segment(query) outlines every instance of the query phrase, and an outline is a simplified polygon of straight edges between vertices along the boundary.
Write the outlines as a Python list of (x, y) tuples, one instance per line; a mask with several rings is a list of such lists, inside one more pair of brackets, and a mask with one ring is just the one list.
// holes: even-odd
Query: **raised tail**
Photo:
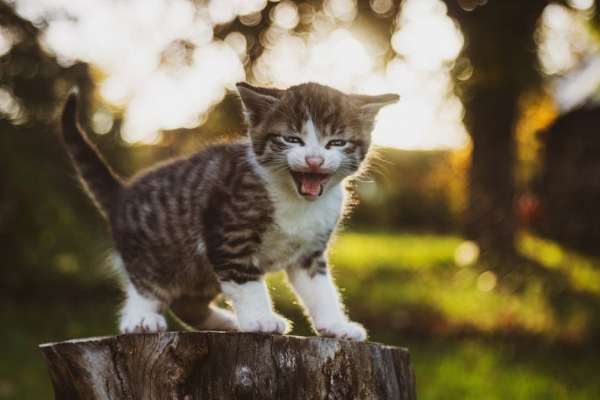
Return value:
[(121, 180), (111, 169), (95, 147), (89, 140), (78, 125), (77, 120), (77, 107), (78, 97), (76, 93), (71, 93), (65, 105), (61, 119), (64, 142), (72, 159), (81, 180), (87, 192), (102, 213), (107, 216), (114, 205), (116, 197), (121, 190), (122, 186)]

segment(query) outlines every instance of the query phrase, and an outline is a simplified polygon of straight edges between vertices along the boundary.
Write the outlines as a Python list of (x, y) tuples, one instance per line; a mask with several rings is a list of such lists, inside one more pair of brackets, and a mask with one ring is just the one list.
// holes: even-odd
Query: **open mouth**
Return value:
[(313, 200), (321, 196), (324, 190), (325, 185), (331, 176), (331, 174), (312, 173), (293, 171), (290, 172), (294, 180), (299, 195), (307, 199)]

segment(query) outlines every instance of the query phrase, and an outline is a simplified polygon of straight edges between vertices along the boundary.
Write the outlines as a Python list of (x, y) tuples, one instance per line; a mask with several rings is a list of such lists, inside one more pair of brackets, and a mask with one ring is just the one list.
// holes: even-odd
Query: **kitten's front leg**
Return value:
[(338, 293), (330, 273), (327, 268), (324, 258), (322, 256), (312, 260), (307, 267), (299, 266), (292, 267), (287, 270), (288, 278), (298, 296), (307, 310), (312, 320), (314, 328), (321, 336), (360, 341), (366, 340), (367, 335), (363, 325), (350, 321), (344, 312)]
[[(204, 213), (204, 236), (206, 255), (220, 283), (221, 290), (231, 303), (237, 317), (240, 331), (282, 334), (286, 332), (289, 326), (286, 320), (274, 312), (266, 285), (263, 279), (264, 272), (258, 264), (257, 255), (260, 251), (262, 236), (272, 222), (270, 213), (271, 201), (267, 193), (257, 192), (258, 183), (243, 181), (247, 172), (237, 171), (240, 175), (236, 177), (232, 169), (224, 179), (224, 186), (215, 190)], [(244, 187), (233, 187), (225, 185), (226, 182)]]
[(209, 244), (207, 254), (216, 275), (220, 283), (221, 290), (231, 304), (236, 314), (239, 326), (241, 331), (282, 334), (289, 330), (289, 324), (285, 319), (274, 312), (266, 284), (263, 279), (263, 271), (255, 263), (254, 258), (255, 247), (251, 244), (241, 240), (241, 244), (231, 245), (232, 240), (223, 239), (218, 243)]
[(230, 300), (238, 318), (238, 322), (242, 331), (283, 334), (289, 330), (289, 324), (285, 319), (274, 312), (270, 300), (266, 283), (261, 278), (243, 283), (237, 283), (233, 281), (225, 281), (221, 283), (222, 290), (226, 297)]

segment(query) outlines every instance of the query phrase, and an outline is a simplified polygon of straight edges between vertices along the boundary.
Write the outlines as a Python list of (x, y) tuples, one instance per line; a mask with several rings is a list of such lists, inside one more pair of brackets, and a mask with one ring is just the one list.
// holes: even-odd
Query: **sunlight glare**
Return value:
[[(550, 4), (543, 12), (540, 25), (536, 35), (536, 39), (538, 46), (538, 57), (544, 73), (551, 76), (548, 87), (559, 109), (563, 113), (579, 106), (595, 94), (600, 81), (600, 48), (596, 38), (589, 28), (586, 11), (579, 11), (570, 9), (558, 4)], [(583, 2), (577, 2), (583, 8), (587, 5)]]
[(438, 0), (406, 0), (398, 17), (398, 26), (402, 27), (392, 37), (392, 46), (398, 54), (402, 54), (410, 65), (418, 69), (435, 70), (441, 68), (445, 62), (453, 61), (458, 56), (463, 44), (462, 35), (454, 23), (446, 14), (446, 6)]
[[(210, 108), (222, 100), (227, 89), (233, 90), (237, 81), (245, 80), (244, 63), (248, 63), (249, 38), (238, 32), (230, 32), (223, 41), (213, 37), (213, 28), (238, 18), (249, 27), (259, 22), (268, 0), (212, 0), (196, 8), (187, 0), (107, 2), (99, 0), (20, 0), (14, 4), (20, 15), (32, 20), (48, 19), (48, 27), (44, 30), (43, 45), (66, 66), (80, 59), (101, 71), (100, 94), (110, 104), (123, 109), (122, 137), (129, 143), (154, 143), (160, 139), (160, 130), (199, 126)], [(401, 102), (381, 111), (373, 135), (375, 144), (408, 149), (458, 148), (469, 142), (462, 123), (463, 106), (454, 94), (449, 69), (463, 46), (463, 37), (453, 21), (447, 17), (445, 5), (439, 0), (406, 0), (398, 11), (391, 43), (365, 32), (355, 32), (352, 24), (358, 13), (357, 0), (325, 0), (322, 11), (307, 3), (297, 4), (284, 0), (272, 7), (269, 18), (274, 22), (257, 37), (265, 49), (251, 66), (255, 84), (283, 87), (309, 81), (325, 84), (350, 93), (377, 94), (391, 92), (401, 94)], [(370, 5), (384, 14), (392, 9), (392, 2), (376, 1)], [(390, 45), (396, 55), (388, 63)], [(102, 131), (108, 126), (98, 122)]]
[(558, 4), (550, 4), (543, 12), (537, 38), (539, 48), (538, 55), (543, 71), (548, 75), (564, 74), (576, 65), (583, 58), (592, 53), (598, 52), (598, 46), (595, 39), (590, 33), (581, 15)]
[(112, 113), (106, 110), (100, 110), (93, 114), (92, 121), (92, 127), (95, 132), (99, 134), (105, 134), (109, 132), (113, 126), (114, 121), (114, 117)]
[(296, 27), (299, 22), (298, 8), (296, 4), (286, 0), (279, 3), (276, 7), (272, 9), (271, 14), (271, 20), (276, 24), (285, 29), (291, 30)]
[(572, 7), (581, 10), (587, 10), (591, 9), (594, 5), (594, 0), (568, 0), (567, 3)]
[[(344, 28), (331, 29), (336, 25), (333, 11), (315, 15), (313, 30), (307, 35), (270, 28), (263, 36), (265, 49), (254, 65), (253, 72), (257, 84), (285, 87), (312, 80), (344, 91), (369, 94), (392, 92), (402, 95), (400, 103), (383, 109), (380, 113), (373, 134), (374, 144), (407, 149), (459, 148), (468, 144), (468, 137), (462, 123), (463, 109), (462, 104), (454, 94), (449, 69), (444, 65), (453, 61), (459, 54), (463, 41), (462, 36), (454, 24), (445, 14), (445, 6), (437, 0), (428, 0), (416, 3), (412, 0), (407, 0), (408, 14), (398, 19), (402, 24), (397, 31), (401, 40), (396, 42), (394, 49), (399, 54), (384, 67), (381, 58), (383, 54), (368, 50), (360, 39), (351, 30)], [(404, 45), (403, 41), (409, 43), (415, 41), (428, 50), (422, 55), (417, 54), (416, 46)], [(413, 37), (422, 35), (425, 30), (429, 32), (427, 38)], [(435, 40), (440, 45), (431, 45), (428, 40)]]
[(267, 3), (267, 0), (211, 0), (208, 6), (208, 10), (210, 18), (214, 25), (224, 24), (233, 21), (238, 16), (242, 16), (251, 15), (264, 9)]
[(357, 9), (356, 0), (325, 0), (323, 7), (326, 13), (331, 16), (342, 21), (351, 21), (355, 18), (357, 13)]
[(13, 39), (11, 34), (9, 30), (4, 28), (0, 27), (0, 57), (7, 53), (12, 47), (13, 43)]

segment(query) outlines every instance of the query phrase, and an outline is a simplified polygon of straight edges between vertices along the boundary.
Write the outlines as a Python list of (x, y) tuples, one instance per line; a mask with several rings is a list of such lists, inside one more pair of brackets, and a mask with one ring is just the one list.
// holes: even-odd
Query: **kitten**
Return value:
[[(288, 331), (290, 324), (273, 310), (263, 275), (285, 268), (290, 282), (312, 320), (314, 330), (322, 336), (363, 341), (367, 334), (361, 325), (348, 320), (329, 271), (326, 254), (328, 243), (343, 212), (345, 195), (343, 180), (358, 173), (370, 147), (374, 119), (380, 108), (400, 99), (396, 94), (373, 96), (345, 94), (314, 82), (291, 87), (286, 90), (254, 87), (240, 82), (237, 86), (248, 127), (249, 140), (212, 146), (194, 155), (162, 165), (127, 182), (117, 177), (78, 126), (76, 121), (77, 95), (70, 95), (62, 116), (64, 140), (87, 192), (107, 219), (126, 280), (127, 298), (119, 321), (122, 333), (166, 331), (164, 312), (168, 309), (187, 325), (199, 330), (237, 330), (281, 334)], [(210, 304), (221, 291), (231, 303), (236, 315)]]

